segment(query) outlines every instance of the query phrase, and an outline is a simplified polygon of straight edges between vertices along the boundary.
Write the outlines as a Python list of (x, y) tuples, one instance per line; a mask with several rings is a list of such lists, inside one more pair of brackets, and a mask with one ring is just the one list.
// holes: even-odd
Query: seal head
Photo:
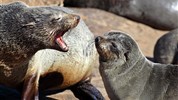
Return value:
[[(104, 37), (98, 36), (95, 40), (95, 44), (98, 52), (100, 56), (99, 55), (100, 61), (100, 62), (105, 63), (103, 62), (109, 63), (110, 61), (113, 65), (114, 63), (118, 66), (120, 66), (126, 63), (126, 61), (129, 62), (127, 61), (131, 62), (131, 60), (129, 59), (131, 56), (137, 55), (138, 52), (135, 52), (137, 49), (138, 48), (134, 41), (130, 41), (132, 40), (129, 36), (125, 35), (124, 35), (120, 32), (110, 32), (106, 34), (105, 33)], [(131, 55), (131, 53), (136, 53), (133, 55), (133, 54)], [(132, 47), (135, 46), (137, 47)]]
[(0, 5), (0, 48), (0, 66), (7, 66), (9, 67), (20, 66), (28, 62), (29, 59), (39, 50), (48, 48), (53, 49), (57, 49), (55, 50), (66, 52), (69, 48), (67, 44), (65, 38), (63, 41), (63, 36), (70, 30), (77, 26), (80, 19), (81, 18), (77, 15), (68, 13), (58, 9), (60, 7), (30, 7), (21, 2), (15, 2), (10, 4), (4, 5)]
[[(19, 2), (17, 2), (7, 5), (1, 5), (0, 7), (0, 11), (1, 15), (0, 16), (1, 20), (0, 21), (1, 25), (0, 30), (1, 34), (0, 37), (3, 38), (3, 42), (5, 42), (9, 41), (8, 45), (9, 44), (13, 45), (14, 43), (16, 46), (15, 42), (20, 44), (20, 42), (24, 42), (25, 41), (30, 43), (29, 45), (27, 44), (21, 44), (23, 47), (23, 45), (27, 45), (37, 49), (37, 47), (46, 48), (52, 48), (64, 51), (68, 51), (68, 47), (62, 38), (63, 35), (69, 30), (75, 27), (78, 23), (80, 19), (81, 18), (77, 15), (72, 14), (68, 14), (64, 12), (54, 8), (50, 7), (29, 7), (23, 3)], [(18, 37), (18, 39), (12, 41), (7, 39), (11, 38), (13, 37)], [(4, 51), (8, 51), (10, 50), (6, 50)]]

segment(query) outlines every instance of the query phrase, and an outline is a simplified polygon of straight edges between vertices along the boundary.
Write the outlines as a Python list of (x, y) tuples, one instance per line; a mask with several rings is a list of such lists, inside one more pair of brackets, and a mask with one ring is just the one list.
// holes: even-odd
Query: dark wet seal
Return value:
[(168, 30), (172, 30), (178, 28), (178, 22), (177, 24), (178, 16), (178, 8), (177, 10), (178, 4), (177, 6), (178, 2), (177, 0), (76, 0), (65, 0), (64, 2), (64, 6), (86, 7), (92, 7), (102, 9), (116, 14), (133, 20), (139, 22), (143, 23), (157, 29)]

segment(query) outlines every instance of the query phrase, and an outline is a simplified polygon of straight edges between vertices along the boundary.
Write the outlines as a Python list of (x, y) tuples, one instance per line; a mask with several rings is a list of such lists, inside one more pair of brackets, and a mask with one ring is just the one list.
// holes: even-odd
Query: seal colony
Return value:
[[(118, 15), (132, 20), (138, 22), (145, 24), (157, 29), (164, 30), (170, 30), (170, 32), (165, 36), (168, 37), (172, 37), (168, 34), (171, 33), (177, 34), (178, 24), (177, 22), (178, 18), (178, 1), (176, 0), (76, 0), (65, 0), (64, 2), (64, 6), (69, 6), (86, 7), (90, 7), (97, 8), (111, 12)], [(177, 54), (174, 52), (176, 52), (175, 48), (177, 48), (176, 43), (176, 39), (172, 40), (167, 40), (166, 38), (163, 42), (162, 39), (158, 41), (160, 42), (156, 44), (154, 54), (155, 61), (161, 63), (171, 63), (176, 64), (177, 62), (178, 61), (175, 62)], [(174, 44), (168, 43), (170, 41), (174, 43), (176, 44)], [(167, 43), (169, 44), (171, 45), (167, 46), (169, 45), (163, 45)], [(171, 47), (171, 46), (175, 46), (176, 47)], [(160, 49), (162, 50), (157, 50)], [(164, 53), (165, 51), (165, 55)]]
[(148, 60), (147, 59), (142, 53), (139, 48), (136, 42), (131, 37), (126, 34), (122, 32), (110, 32), (107, 34), (103, 36), (105, 37), (98, 36), (95, 40), (96, 47), (99, 54), (100, 62), (100, 68), (99, 66), (100, 73), (104, 82), (104, 85), (109, 96), (111, 100), (177, 100), (178, 96), (178, 72), (178, 66), (174, 65), (162, 64), (154, 63)]
[[(17, 2), (9, 4), (0, 6), (2, 10), (0, 10), (2, 13), (4, 10), (4, 18), (10, 18), (4, 22), (2, 18), (3, 24), (2, 22), (3, 27), (8, 27), (7, 24), (11, 22), (11, 28), (0, 28), (4, 33), (2, 34), (3, 38), (9, 38), (16, 42), (17, 40), (16, 46), (22, 43), (23, 48), (19, 49), (25, 51), (14, 54), (22, 55), (28, 52), (24, 50), (30, 49), (30, 54), (25, 57), (29, 59), (21, 58), (17, 59), (22, 62), (18, 62), (13, 59), (17, 58), (16, 55), (11, 55), (11, 59), (7, 59), (8, 63), (1, 62), (0, 77), (0, 84), (6, 86), (5, 88), (1, 87), (4, 91), (7, 86), (8, 87), (16, 89), (22, 93), (22, 99), (27, 100), (38, 99), (39, 92), (46, 95), (51, 94), (49, 93), (56, 93), (63, 90), (68, 89), (72, 90), (75, 96), (80, 99), (86, 98), (90, 100), (102, 100), (104, 99), (100, 92), (90, 83), (89, 79), (92, 72), (92, 69), (97, 58), (97, 53), (94, 42), (94, 37), (93, 35), (82, 20), (79, 21), (80, 17), (70, 10), (66, 8), (62, 7), (55, 6), (47, 7), (28, 7), (27, 5), (20, 2)], [(34, 47), (40, 46), (37, 40), (30, 41), (30, 35), (26, 33), (31, 33), (32, 37), (36, 37), (43, 42), (48, 46), (47, 44), (52, 43), (51, 48), (38, 50), (35, 54), (32, 54)], [(15, 34), (19, 34), (24, 33), (17, 39)], [(5, 37), (5, 33), (12, 35), (11, 37)], [(7, 91), (17, 94), (17, 92), (14, 92), (7, 88)], [(0, 53), (2, 56), (0, 57), (5, 57), (5, 53)], [(6, 45), (2, 47), (9, 49)], [(15, 16), (7, 17), (10, 14)], [(21, 39), (25, 38), (25, 40), (17, 41)], [(14, 33), (15, 37), (12, 38), (13, 34)], [(7, 64), (12, 65), (7, 67)], [(47, 92), (51, 90), (53, 92)], [(7, 96), (2, 98), (8, 98)], [(53, 90), (58, 90), (55, 92)]]
[[(63, 89), (81, 82), (85, 83), (86, 86), (93, 87), (89, 82), (82, 82), (84, 81), (90, 76), (92, 64), (95, 59), (96, 53), (93, 34), (90, 32), (83, 22), (80, 22), (80, 26), (74, 31), (70, 30), (78, 25), (80, 17), (77, 15), (65, 12), (64, 10), (68, 10), (64, 8), (58, 7), (30, 7), (25, 4), (21, 2), (16, 2), (4, 5), (0, 5), (0, 47), (0, 84), (8, 87), (17, 89), (21, 88), (21, 84), (23, 84), (22, 95), (22, 100), (27, 100), (38, 99), (38, 90), (43, 90), (48, 89), (54, 87), (58, 87), (58, 89)], [(102, 97), (101, 93), (95, 88), (93, 88), (89, 90), (88, 89), (86, 94), (93, 89), (95, 93)], [(46, 50), (38, 51), (46, 48), (50, 48)], [(92, 95), (96, 94), (91, 94), (94, 98), (98, 98)], [(84, 87), (80, 90), (87, 88)], [(73, 88), (75, 92), (75, 87), (73, 87)], [(67, 51), (70, 52), (63, 53)]]
[(102, 9), (116, 14), (133, 20), (139, 22), (143, 23), (152, 27), (159, 29), (168, 30), (172, 30), (178, 28), (178, 23), (176, 22), (178, 19), (178, 9), (177, 11), (178, 5), (178, 1), (176, 0), (76, 0), (64, 0), (64, 6), (69, 6), (88, 7), (92, 7)]

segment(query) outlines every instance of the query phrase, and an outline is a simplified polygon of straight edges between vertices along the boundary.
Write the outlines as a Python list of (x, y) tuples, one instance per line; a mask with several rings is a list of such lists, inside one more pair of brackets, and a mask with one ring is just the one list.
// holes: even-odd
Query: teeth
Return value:
[(67, 51), (68, 49), (67, 45), (66, 44), (63, 40), (61, 36), (57, 37), (55, 41), (56, 41), (56, 42), (62, 50)]
[(55, 40), (56, 44), (57, 42), (58, 48), (59, 46), (61, 50), (64, 51), (68, 51), (68, 49), (69, 49), (67, 45), (63, 40), (62, 36), (68, 31), (70, 30), (62, 31), (62, 32), (58, 30), (59, 31), (54, 32), (56, 33)]

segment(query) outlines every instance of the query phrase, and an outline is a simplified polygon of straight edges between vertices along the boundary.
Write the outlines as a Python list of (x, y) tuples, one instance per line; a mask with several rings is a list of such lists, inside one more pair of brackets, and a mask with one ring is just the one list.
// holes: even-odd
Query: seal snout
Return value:
[(107, 49), (104, 47), (106, 47), (105, 43), (106, 45), (106, 39), (100, 36), (99, 36), (95, 38), (95, 45), (97, 49), (105, 49), (103, 48)]
[(78, 24), (80, 20), (80, 16), (76, 15), (74, 18), (77, 22)]
[(98, 45), (100, 44), (101, 40), (103, 40), (103, 37), (99, 36), (95, 38), (95, 44)]
[(78, 24), (80, 20), (80, 16), (72, 14), (68, 14), (67, 17), (66, 15), (64, 19), (63, 17), (63, 24), (62, 28), (55, 32), (56, 33), (55, 40), (55, 41), (59, 48), (57, 49), (63, 50), (61, 51), (66, 52), (70, 49), (69, 48), (63, 39), (63, 35), (69, 30), (76, 27)]
[(99, 36), (95, 38), (95, 43), (98, 43), (101, 39), (102, 37)]
[(102, 37), (99, 36), (95, 38), (95, 45), (98, 50), (99, 46), (99, 45)]
[(74, 24), (72, 28), (76, 27), (78, 24), (80, 20), (80, 16), (76, 15), (73, 15)]

